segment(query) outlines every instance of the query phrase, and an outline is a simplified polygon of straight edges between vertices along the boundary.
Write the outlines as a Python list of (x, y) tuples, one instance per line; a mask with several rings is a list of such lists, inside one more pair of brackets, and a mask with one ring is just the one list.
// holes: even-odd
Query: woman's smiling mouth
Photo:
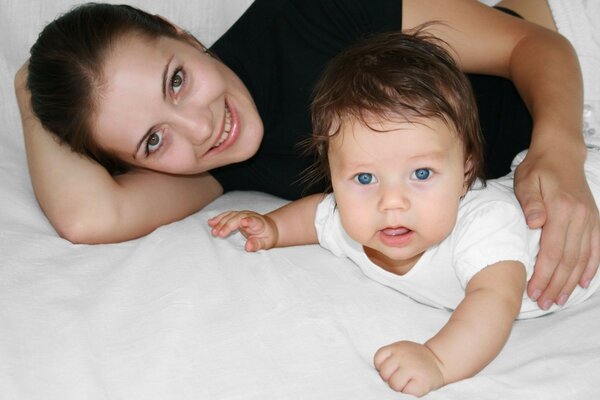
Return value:
[(224, 128), (219, 139), (216, 143), (211, 149), (213, 149), (219, 147), (227, 138), (229, 136), (232, 124), (231, 121), (231, 112), (227, 104), (225, 104)]
[(214, 144), (205, 154), (206, 156), (218, 153), (231, 146), (237, 139), (239, 135), (239, 121), (235, 109), (230, 107), (229, 103), (225, 102), (222, 126), (222, 130), (218, 138)]

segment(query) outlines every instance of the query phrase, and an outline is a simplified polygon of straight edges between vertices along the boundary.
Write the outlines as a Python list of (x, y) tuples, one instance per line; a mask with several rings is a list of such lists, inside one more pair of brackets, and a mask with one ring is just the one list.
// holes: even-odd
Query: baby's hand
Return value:
[(383, 380), (394, 390), (420, 397), (431, 391), (439, 388), (444, 385), (444, 378), (437, 358), (431, 350), (424, 345), (408, 341), (401, 341), (383, 347), (377, 351), (374, 357), (374, 362), (375, 366)]
[(278, 236), (278, 230), (273, 220), (267, 216), (262, 215), (251, 211), (227, 211), (209, 219), (208, 224), (212, 227), (211, 234), (217, 237), (226, 237), (235, 230), (239, 230), (247, 239), (245, 246), (245, 251), (254, 252), (263, 249), (270, 249), (276, 245)]

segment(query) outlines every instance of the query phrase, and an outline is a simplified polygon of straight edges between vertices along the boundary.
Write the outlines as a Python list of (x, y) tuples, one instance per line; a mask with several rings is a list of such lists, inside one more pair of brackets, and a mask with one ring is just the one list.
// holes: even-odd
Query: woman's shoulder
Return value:
[[(254, 32), (267, 28), (272, 24), (287, 23), (291, 22), (300, 26), (306, 25), (317, 29), (322, 23), (327, 24), (329, 28), (337, 30), (340, 35), (346, 34), (349, 30), (356, 29), (363, 30), (367, 28), (375, 31), (400, 29), (402, 4), (402, 0), (266, 0), (255, 0), (245, 12), (230, 29), (230, 31), (248, 30)], [(344, 22), (354, 22), (348, 25)], [(308, 38), (310, 32), (305, 32)], [(334, 22), (334, 26), (330, 26), (331, 22)]]

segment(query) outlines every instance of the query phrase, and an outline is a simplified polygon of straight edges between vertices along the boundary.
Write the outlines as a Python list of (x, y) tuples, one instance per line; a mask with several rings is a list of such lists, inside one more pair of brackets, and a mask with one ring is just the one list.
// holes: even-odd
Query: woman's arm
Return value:
[(379, 349), (374, 358), (374, 363), (383, 379), (395, 390), (419, 396), (423, 395), (444, 385), (473, 376), (493, 360), (501, 350), (511, 331), (513, 322), (520, 309), (526, 276), (522, 263), (506, 260), (487, 267), (472, 278), (467, 286), (465, 297), (453, 313), (446, 325), (433, 337), (423, 345), (408, 341), (400, 341)]
[(58, 142), (51, 133), (45, 131), (38, 119), (32, 113), (29, 93), (26, 87), (27, 69), (27, 63), (17, 72), (15, 79), (15, 89), (21, 114), (31, 180), (38, 202), (59, 235), (75, 243), (102, 243), (117, 242), (132, 239), (148, 233), (160, 226), (188, 216), (223, 193), (220, 184), (208, 174), (192, 176), (174, 176), (139, 170), (116, 177), (111, 176), (103, 167), (86, 157), (72, 152), (68, 146)]
[(431, 33), (446, 41), (463, 71), (507, 77), (514, 82), (530, 111), (534, 121), (534, 128), (531, 149), (543, 148), (552, 153), (572, 155), (572, 162), (576, 162), (578, 167), (582, 165), (586, 152), (582, 134), (583, 93), (582, 78), (576, 54), (569, 42), (557, 33), (498, 11), (472, 0), (404, 0), (403, 27), (409, 29), (432, 20), (443, 22), (430, 28)]
[(593, 250), (600, 247), (600, 220), (599, 213), (586, 181), (583, 169), (586, 152), (582, 134), (582, 119), (583, 95), (582, 80), (577, 57), (570, 43), (561, 35), (536, 25), (494, 10), (476, 1), (462, 0), (404, 0), (403, 27), (408, 29), (431, 20), (446, 22), (431, 29), (432, 33), (448, 42), (463, 71), (497, 75), (512, 79), (528, 107), (534, 122), (532, 139), (527, 157), (517, 170), (515, 182), (515, 192), (521, 204), (530, 227), (543, 227), (540, 251), (534, 274), (528, 287), (528, 292), (543, 308), (552, 302), (560, 303), (568, 297), (578, 283), (584, 286), (594, 275), (600, 259), (600, 252)]
[[(524, 161), (517, 169), (515, 190), (528, 218), (528, 223), (531, 228), (543, 227), (541, 248), (533, 275), (528, 284), (528, 291), (530, 298), (537, 299), (540, 307), (547, 308), (551, 306), (553, 300), (562, 305), (577, 284), (586, 287), (596, 273), (600, 259), (600, 229), (597, 207), (582, 174), (579, 163), (555, 157), (544, 150), (543, 146), (536, 146), (537, 151), (530, 152)], [(526, 19), (553, 31), (557, 31), (547, 0), (504, 0), (497, 4), (515, 11)]]

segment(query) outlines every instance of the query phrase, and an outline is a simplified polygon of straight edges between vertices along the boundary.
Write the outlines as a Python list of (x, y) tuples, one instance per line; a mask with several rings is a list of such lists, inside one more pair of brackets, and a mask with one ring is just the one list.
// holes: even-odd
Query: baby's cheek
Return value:
[(369, 231), (369, 228), (365, 224), (364, 218), (360, 215), (353, 215), (349, 213), (340, 212), (340, 219), (343, 227), (347, 234), (354, 240), (364, 245), (364, 239)]
[(432, 235), (432, 239), (436, 242), (440, 242), (446, 238), (452, 231), (456, 223), (457, 217), (456, 213), (444, 213), (439, 215), (437, 220), (434, 224), (433, 223), (434, 227), (431, 231)]

